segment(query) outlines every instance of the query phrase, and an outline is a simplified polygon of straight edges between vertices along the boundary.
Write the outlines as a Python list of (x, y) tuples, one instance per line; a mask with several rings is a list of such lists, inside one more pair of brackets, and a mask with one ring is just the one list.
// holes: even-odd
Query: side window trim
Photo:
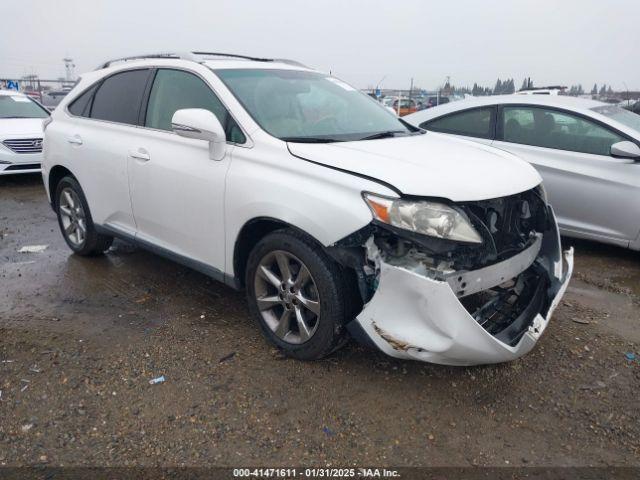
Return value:
[[(515, 143), (504, 140), (504, 107), (508, 107), (530, 109), (537, 109), (546, 110), (578, 118), (585, 121), (590, 122), (600, 127), (640, 146), (639, 142), (625, 133), (597, 119), (581, 113), (553, 106), (513, 103), (515, 104), (500, 104), (498, 107), (498, 117), (495, 140), (507, 143)], [(517, 144), (540, 148), (544, 148), (554, 150), (567, 151), (577, 153), (615, 158), (610, 155), (603, 155), (581, 152), (577, 152), (573, 150), (565, 150), (561, 149), (525, 144)]]
[(431, 130), (437, 132), (466, 136), (474, 138), (479, 138), (491, 140), (496, 140), (497, 112), (497, 105), (483, 105), (455, 111), (427, 121), (420, 124), (420, 128), (427, 130), (430, 124), (440, 120), (460, 114), (472, 112), (478, 110), (490, 110), (490, 121), (489, 136), (481, 135), (463, 134), (450, 130)]
[[(162, 68), (186, 72), (196, 76), (203, 81), (218, 99), (227, 112), (228, 116), (227, 118), (231, 118), (240, 129), (245, 139), (245, 143), (238, 143), (227, 141), (228, 144), (249, 148), (254, 145), (246, 131), (237, 120), (227, 105), (209, 82), (198, 73), (192, 70), (173, 66), (161, 67), (147, 66), (149, 67), (142, 67), (118, 70), (98, 80), (90, 85), (74, 98), (65, 108), (65, 112), (70, 116), (74, 118), (81, 118), (87, 120), (105, 122), (137, 127), (161, 132), (165, 133), (174, 134), (173, 132), (165, 130), (160, 130), (145, 126), (148, 104), (152, 87), (158, 70)], [(90, 117), (92, 111), (94, 98), (96, 93), (105, 81), (112, 76), (121, 73), (136, 70), (149, 70), (149, 74), (143, 95), (137, 125), (128, 124), (93, 118)], [(75, 115), (69, 111), (69, 106), (87, 92), (92, 89), (94, 89), (84, 111), (82, 112), (88, 116)]]
[(146, 119), (148, 106), (151, 90), (158, 72), (158, 68), (152, 68), (148, 77), (138, 115), (138, 126), (145, 128)]

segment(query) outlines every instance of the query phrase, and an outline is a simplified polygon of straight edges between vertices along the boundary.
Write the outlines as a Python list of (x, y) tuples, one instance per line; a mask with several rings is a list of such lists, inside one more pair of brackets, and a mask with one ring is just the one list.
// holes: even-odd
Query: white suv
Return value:
[(48, 110), (26, 95), (12, 90), (0, 90), (0, 175), (40, 172), (42, 156), (43, 134), (43, 120), (49, 117)]
[(115, 60), (86, 75), (55, 111), (45, 131), (43, 178), (66, 242), (77, 255), (93, 255), (106, 251), (116, 236), (199, 270), (235, 288), (245, 288), (251, 311), (269, 340), (288, 354), (299, 359), (318, 359), (342, 345), (348, 334), (393, 356), (447, 364), (463, 365), (507, 361), (528, 352), (543, 332), (568, 283), (572, 267), (572, 251), (566, 252), (564, 268), (556, 222), (535, 169), (517, 158), (500, 150), (416, 129), (387, 111), (381, 104), (338, 79), (289, 61), (196, 52), (184, 55), (163, 54)]

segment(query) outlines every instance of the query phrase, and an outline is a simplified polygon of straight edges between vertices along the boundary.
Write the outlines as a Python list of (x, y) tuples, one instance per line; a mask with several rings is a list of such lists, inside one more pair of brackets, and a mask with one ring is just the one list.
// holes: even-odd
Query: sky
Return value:
[(293, 0), (17, 0), (3, 2), (0, 50), (0, 78), (36, 73), (43, 78), (64, 76), (63, 58), (68, 55), (74, 59), (78, 75), (111, 58), (153, 52), (202, 50), (229, 52), (265, 57), (289, 58), (334, 75), (360, 88), (409, 88), (412, 77), (415, 85), (429, 89), (440, 87), (448, 75), (456, 86), (493, 86), (498, 78), (514, 78), (517, 89), (525, 77), (531, 77), (535, 85), (571, 85), (581, 83), (588, 92), (594, 83), (612, 85), (614, 90), (640, 90), (640, 68), (638, 61), (640, 0), (484, 0), (427, 1)]

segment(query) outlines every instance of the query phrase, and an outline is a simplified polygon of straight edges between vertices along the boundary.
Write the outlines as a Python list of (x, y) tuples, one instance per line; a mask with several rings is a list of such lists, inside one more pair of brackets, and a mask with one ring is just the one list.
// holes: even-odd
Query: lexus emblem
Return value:
[(43, 140), (41, 139), (35, 139), (37, 140), (33, 140), (32, 145), (35, 148), (42, 148)]

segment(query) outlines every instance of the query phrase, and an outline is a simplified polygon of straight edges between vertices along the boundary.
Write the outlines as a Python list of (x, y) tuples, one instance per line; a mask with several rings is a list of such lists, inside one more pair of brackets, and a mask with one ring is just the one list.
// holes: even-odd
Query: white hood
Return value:
[(23, 137), (36, 136), (41, 137), (43, 133), (43, 129), (42, 125), (44, 118), (26, 118), (4, 119), (0, 118), (0, 137), (4, 138), (17, 137)]
[(507, 152), (477, 143), (429, 132), (423, 135), (354, 142), (343, 142), (322, 144), (288, 143), (289, 149), (294, 155), (316, 162), (378, 179), (394, 186), (404, 194), (446, 198), (453, 201), (471, 201), (502, 197), (526, 191), (540, 184), (542, 180), (537, 171), (526, 162)]

